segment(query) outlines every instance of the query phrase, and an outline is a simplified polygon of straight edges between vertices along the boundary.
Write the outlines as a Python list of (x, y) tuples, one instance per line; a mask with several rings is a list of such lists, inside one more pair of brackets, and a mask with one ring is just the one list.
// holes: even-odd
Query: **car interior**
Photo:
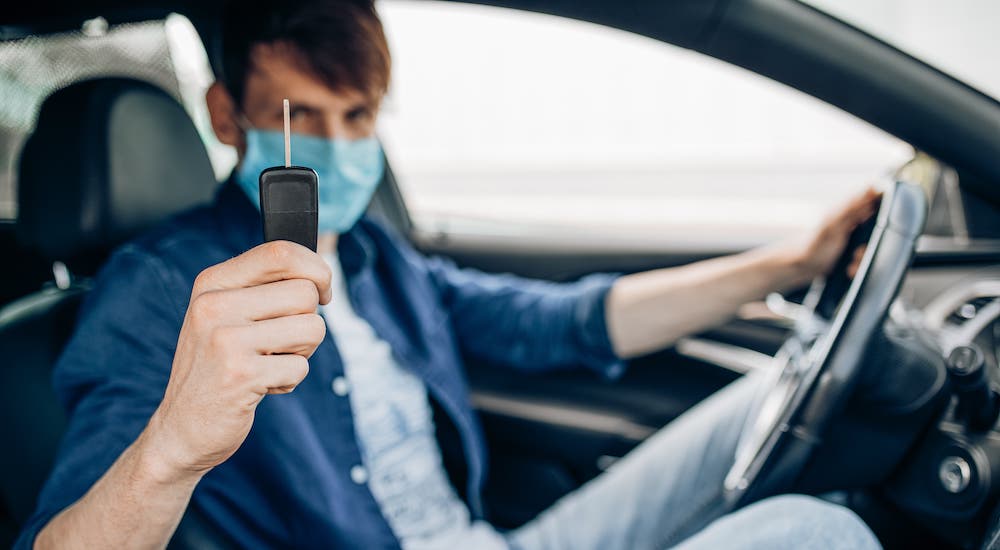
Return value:
[[(789, 417), (772, 421), (747, 448), (745, 471), (733, 473), (733, 502), (745, 502), (793, 487), (847, 504), (868, 523), (886, 548), (997, 548), (1000, 435), (997, 425), (1000, 337), (1000, 102), (883, 42), (806, 4), (794, 1), (723, 0), (662, 2), (578, 0), (492, 0), (478, 3), (587, 21), (632, 32), (714, 57), (785, 84), (839, 108), (913, 145), (916, 160), (899, 167), (875, 224), (856, 237), (870, 246), (864, 274), (834, 291), (815, 286), (767, 300), (767, 314), (742, 314), (721, 327), (680, 341), (672, 348), (632, 360), (623, 378), (612, 383), (585, 371), (539, 375), (528, 384), (486, 364), (467, 362), (472, 399), (486, 430), (491, 466), (485, 497), (490, 520), (500, 528), (515, 528), (601, 472), (657, 430), (729, 382), (788, 357), (789, 341), (827, 348), (812, 380), (797, 380), (782, 394)], [(74, 326), (76, 310), (108, 252), (173, 214), (211, 199), (218, 179), (194, 122), (175, 97), (147, 79), (102, 75), (65, 83), (43, 100), (32, 132), (17, 153), (17, 218), (0, 223), (0, 328), (0, 439), (0, 544), (10, 545), (33, 510), (67, 421), (51, 386), (51, 370)], [(629, 272), (683, 264), (739, 250), (657, 248), (634, 243), (581, 242), (567, 248), (543, 237), (514, 247), (501, 236), (444, 232), (414, 224), (390, 166), (368, 211), (409, 238), (422, 253), (446, 255), (461, 265), (564, 282), (598, 271)], [(221, 2), (85, 0), (13, 7), (0, 15), (0, 39), (6, 42), (72, 30), (99, 16), (110, 26), (182, 14), (191, 20), (212, 56)], [(186, 515), (171, 544), (175, 547), (228, 547), (226, 540), (192, 512)], [(887, 371), (880, 403), (852, 401), (853, 388), (864, 383), (861, 369)], [(803, 336), (802, 310), (825, 318), (819, 335)], [(956, 204), (963, 217), (962, 238), (936, 228), (951, 227)], [(930, 160), (935, 170), (913, 170), (920, 158)], [(789, 422), (816, 435), (789, 434)], [(838, 464), (828, 463), (828, 449), (838, 449)], [(905, 381), (890, 378), (895, 372), (911, 374)]]

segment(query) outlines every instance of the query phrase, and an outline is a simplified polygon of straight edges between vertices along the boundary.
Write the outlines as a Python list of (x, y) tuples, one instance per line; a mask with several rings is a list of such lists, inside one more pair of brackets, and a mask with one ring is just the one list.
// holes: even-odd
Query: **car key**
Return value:
[(260, 208), (263, 218), (263, 233), (264, 241), (285, 240), (295, 242), (315, 251), (317, 247), (318, 233), (318, 174), (311, 168), (291, 165), (289, 100), (283, 99), (285, 160), (284, 166), (276, 166), (263, 170), (259, 177)]

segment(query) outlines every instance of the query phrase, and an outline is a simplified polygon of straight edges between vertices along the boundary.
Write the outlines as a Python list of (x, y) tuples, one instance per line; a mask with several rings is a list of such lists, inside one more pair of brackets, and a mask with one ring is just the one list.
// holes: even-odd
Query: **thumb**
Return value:
[(847, 267), (846, 271), (848, 277), (852, 279), (856, 275), (867, 248), (865, 244), (855, 249), (851, 261)]

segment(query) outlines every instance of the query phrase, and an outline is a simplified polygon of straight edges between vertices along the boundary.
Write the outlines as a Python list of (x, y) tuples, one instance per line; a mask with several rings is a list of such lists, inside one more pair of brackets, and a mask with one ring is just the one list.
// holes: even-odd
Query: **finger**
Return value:
[(869, 186), (866, 190), (857, 196), (851, 209), (855, 216), (856, 223), (862, 223), (874, 214), (878, 207), (883, 193)]
[(873, 211), (875, 207), (875, 200), (878, 196), (878, 192), (869, 186), (862, 192), (851, 196), (846, 202), (841, 211), (842, 215), (847, 218), (855, 219), (864, 213)]
[(257, 392), (261, 394), (281, 394), (290, 392), (308, 375), (309, 367), (307, 359), (301, 355), (293, 354), (280, 355), (259, 356), (252, 360), (252, 367), (255, 371), (258, 384)]
[(314, 282), (320, 298), (320, 303), (328, 303), (331, 297), (331, 271), (326, 262), (315, 252), (298, 244), (287, 241), (274, 241), (262, 244), (227, 261), (210, 267), (200, 273), (195, 282), (193, 296), (212, 291), (250, 287), (290, 279), (304, 279)]
[(219, 303), (215, 308), (220, 324), (239, 325), (257, 321), (308, 313), (315, 313), (319, 304), (318, 290), (314, 283), (305, 279), (289, 279), (252, 287), (214, 291), (198, 296), (197, 301), (208, 300)]
[(276, 354), (297, 354), (309, 358), (326, 335), (326, 325), (322, 317), (313, 313), (308, 313), (258, 321), (244, 327), (240, 331), (240, 339), (243, 345), (261, 355)]
[(852, 279), (857, 273), (866, 250), (866, 246), (862, 245), (855, 249), (852, 259), (847, 268), (847, 276)]
[(826, 225), (838, 233), (849, 232), (869, 219), (875, 213), (882, 193), (870, 187), (864, 191), (847, 199), (828, 221)]

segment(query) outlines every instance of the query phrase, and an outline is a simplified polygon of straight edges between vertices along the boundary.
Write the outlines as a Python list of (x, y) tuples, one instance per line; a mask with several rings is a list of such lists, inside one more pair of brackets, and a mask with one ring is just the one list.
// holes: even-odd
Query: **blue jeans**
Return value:
[(676, 548), (683, 550), (781, 548), (812, 549), (880, 549), (880, 544), (865, 524), (848, 509), (809, 496), (789, 495), (769, 498), (727, 515), (722, 491), (723, 479), (733, 463), (736, 445), (763, 377), (747, 376), (716, 393), (656, 433), (604, 473), (567, 496), (528, 523), (506, 535), (513, 550), (585, 549), (659, 549)]

